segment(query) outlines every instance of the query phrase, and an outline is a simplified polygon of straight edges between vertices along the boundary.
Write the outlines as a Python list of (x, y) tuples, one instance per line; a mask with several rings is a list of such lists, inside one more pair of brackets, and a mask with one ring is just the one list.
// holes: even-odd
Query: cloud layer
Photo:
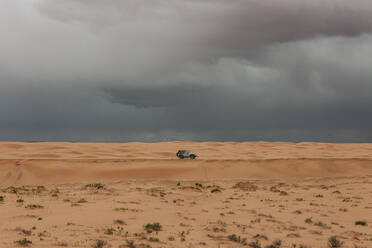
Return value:
[(302, 1), (288, 0), (279, 1), (269, 0), (207, 1), (189, 0), (175, 1), (165, 0), (135, 1), (61, 0), (53, 3), (46, 0), (35, 0), (27, 2), (0, 1), (0, 34), (3, 39), (0, 49), (0, 135), (0, 139), (126, 141), (131, 140), (148, 141), (182, 139), (209, 140), (262, 140), (371, 141), (372, 103), (368, 93), (372, 91), (372, 74), (370, 68), (372, 61), (372, 2), (365, 0)]

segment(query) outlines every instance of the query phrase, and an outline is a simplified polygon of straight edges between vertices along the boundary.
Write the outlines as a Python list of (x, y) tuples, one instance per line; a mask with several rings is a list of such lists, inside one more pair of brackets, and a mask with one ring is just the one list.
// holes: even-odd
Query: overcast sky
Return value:
[(123, 0), (0, 0), (0, 140), (67, 141), (164, 141), (168, 140), (223, 141), (281, 141), (372, 142), (372, 0), (366, 0)]

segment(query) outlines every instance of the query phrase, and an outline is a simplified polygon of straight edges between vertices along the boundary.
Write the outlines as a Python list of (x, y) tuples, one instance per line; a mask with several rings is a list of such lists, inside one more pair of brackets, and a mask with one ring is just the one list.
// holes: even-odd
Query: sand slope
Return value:
[(372, 144), (344, 144), (322, 143), (314, 143), (308, 142), (304, 143), (264, 142), (244, 142), (240, 143), (234, 142), (172, 142), (150, 143), (77, 143), (55, 142), (45, 142), (39, 143), (35, 142), (0, 142), (0, 159), (21, 159), (42, 158), (57, 159), (86, 158), (107, 159), (112, 158), (128, 159), (132, 158), (155, 159), (174, 159), (176, 151), (180, 149), (188, 149), (198, 154), (201, 159), (269, 159), (316, 158), (365, 158), (372, 159)]
[[(279, 143), (256, 142), (236, 143), (229, 142), (225, 143), (209, 142), (200, 143), (194, 142), (138, 143), (38, 143), (3, 142), (0, 145), (0, 186), (53, 183), (92, 181), (112, 179), (196, 179), (200, 180), (219, 179), (253, 179), (286, 178), (327, 177), (354, 176), (372, 174), (372, 144), (367, 144)], [(176, 159), (175, 153), (179, 149), (188, 149), (198, 154), (198, 158), (193, 161)]]

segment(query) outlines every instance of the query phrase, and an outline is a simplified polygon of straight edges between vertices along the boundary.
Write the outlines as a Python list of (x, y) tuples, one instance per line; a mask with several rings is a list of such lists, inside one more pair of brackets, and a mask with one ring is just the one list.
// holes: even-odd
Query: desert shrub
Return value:
[(285, 196), (290, 195), (285, 191), (280, 191), (280, 195)]
[(159, 238), (154, 237), (150, 237), (149, 240), (151, 242), (160, 242)]
[(156, 223), (158, 222), (151, 224), (149, 224), (145, 225), (144, 229), (149, 233), (153, 232), (154, 231), (161, 231), (162, 229), (162, 225), (161, 227), (160, 223)]
[(241, 237), (234, 234), (230, 235), (228, 237), (229, 240), (235, 242), (239, 243), (246, 244), (246, 238), (241, 238)]
[(130, 209), (126, 208), (115, 208), (114, 211), (124, 211), (122, 212), (127, 211)]
[(104, 189), (104, 184), (99, 183), (95, 183), (93, 184), (89, 184), (85, 185), (85, 188), (98, 189)]
[(24, 235), (29, 236), (33, 233), (32, 232), (31, 230), (22, 229), (20, 230)]
[(203, 185), (200, 183), (195, 183), (195, 186), (202, 188), (203, 188)]
[(44, 206), (35, 204), (28, 204), (30, 205), (26, 205), (25, 208), (30, 209), (40, 209), (44, 208)]
[(305, 223), (311, 224), (312, 222), (313, 224), (312, 217), (309, 218), (306, 218), (305, 221)]
[(273, 192), (280, 192), (279, 188), (278, 190), (276, 186), (272, 186), (271, 188), (270, 186), (270, 191)]
[(282, 243), (282, 241), (280, 240), (274, 240), (276, 241), (272, 241), (274, 242), (270, 245), (265, 246), (265, 248), (280, 248)]
[(18, 203), (23, 203), (24, 201), (24, 200), (20, 198), (15, 201)]
[(61, 242), (56, 243), (57, 246), (66, 247), (68, 247), (68, 243), (66, 242), (61, 241)]
[(11, 186), (4, 190), (8, 193), (24, 195), (22, 194), (39, 194), (46, 190), (47, 189), (43, 186), (27, 186), (15, 187)]
[(97, 240), (95, 244), (94, 243), (93, 248), (102, 248), (106, 245), (106, 241), (102, 240)]
[(357, 221), (356, 220), (355, 225), (359, 225), (366, 226), (367, 225), (366, 221)]
[(125, 248), (123, 247), (128, 248), (136, 248), (135, 243), (134, 245), (134, 241), (131, 241), (127, 240), (126, 242), (128, 243), (125, 245), (120, 245), (119, 248)]
[(255, 239), (261, 239), (268, 240), (268, 237), (266, 235), (262, 234), (257, 234), (252, 237)]
[(125, 221), (118, 219), (114, 220), (114, 223), (117, 224), (122, 225), (126, 225)]
[(233, 234), (231, 235), (229, 235), (228, 238), (230, 241), (236, 242), (240, 242), (240, 236), (238, 237), (237, 235)]
[(3, 202), (5, 197), (1, 195), (0, 196), (0, 202)]
[(107, 228), (105, 232), (105, 234), (109, 235), (113, 235), (114, 231), (115, 230), (111, 227), (109, 228)]
[(17, 244), (23, 246), (28, 246), (32, 244), (32, 241), (29, 240), (25, 238), (17, 241), (14, 242)]
[(135, 244), (134, 241), (131, 241), (127, 240), (126, 242), (128, 243), (121, 245), (119, 245), (119, 248), (151, 248), (151, 246), (147, 244), (142, 243), (138, 244)]
[(36, 188), (32, 188), (32, 191), (39, 193), (43, 191), (44, 191), (48, 190), (43, 186), (37, 186)]
[(212, 188), (211, 193), (217, 193), (221, 192), (221, 190), (217, 188), (213, 189)]
[(238, 189), (246, 191), (255, 191), (259, 188), (257, 186), (249, 182), (240, 182), (236, 183), (233, 187), (234, 189)]
[(261, 245), (259, 241), (257, 240), (254, 242), (250, 242), (248, 245), (249, 247), (254, 248), (261, 248)]
[(325, 229), (331, 229), (331, 227), (330, 227), (326, 224), (320, 221), (316, 222), (315, 221), (314, 225), (317, 226), (321, 227)]
[(336, 238), (338, 237), (335, 236), (331, 236), (328, 240), (328, 247), (333, 248), (337, 248), (342, 247), (343, 243), (343, 242)]

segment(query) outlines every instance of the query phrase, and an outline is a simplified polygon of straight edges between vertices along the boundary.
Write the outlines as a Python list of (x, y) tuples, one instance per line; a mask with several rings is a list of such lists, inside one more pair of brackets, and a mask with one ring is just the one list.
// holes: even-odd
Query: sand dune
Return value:
[[(316, 143), (278, 143), (256, 142), (237, 143), (231, 142), (222, 143), (214, 142), (199, 143), (195, 142), (136, 143), (37, 143), (4, 142), (0, 144), (0, 186), (29, 184), (33, 185), (60, 182), (72, 182), (91, 181), (111, 179), (196, 179), (200, 180), (219, 179), (257, 179), (282, 178), (331, 177), (364, 175), (372, 173), (372, 144), (338, 144)], [(178, 149), (188, 149), (198, 154), (198, 158), (194, 161), (185, 160), (181, 161), (176, 158), (175, 154)]]
[[(1, 142), (0, 150), (0, 247), (97, 247), (140, 248), (163, 247), (217, 247), (221, 248), (240, 247), (325, 248), (330, 247), (330, 242), (339, 242), (340, 247), (372, 247), (372, 144), (280, 143), (254, 142), (243, 143), (191, 142), (147, 143), (39, 143)], [(175, 156), (177, 149), (188, 149), (200, 155), (196, 160), (178, 160)]]
[(150, 143), (68, 143), (62, 142), (58, 143), (50, 142), (41, 143), (33, 142), (0, 142), (0, 159), (59, 158), (63, 159), (78, 158), (95, 158), (100, 159), (119, 158), (123, 159), (128, 158), (138, 158), (149, 159), (156, 158), (167, 159), (174, 158), (175, 154), (178, 149), (188, 149), (197, 153), (201, 159), (275, 159), (279, 158), (283, 159), (298, 158), (367, 158), (372, 159), (372, 144), (344, 144), (322, 143), (292, 143), (276, 142), (272, 143), (266, 142), (244, 142), (240, 143), (234, 142), (172, 142)]

